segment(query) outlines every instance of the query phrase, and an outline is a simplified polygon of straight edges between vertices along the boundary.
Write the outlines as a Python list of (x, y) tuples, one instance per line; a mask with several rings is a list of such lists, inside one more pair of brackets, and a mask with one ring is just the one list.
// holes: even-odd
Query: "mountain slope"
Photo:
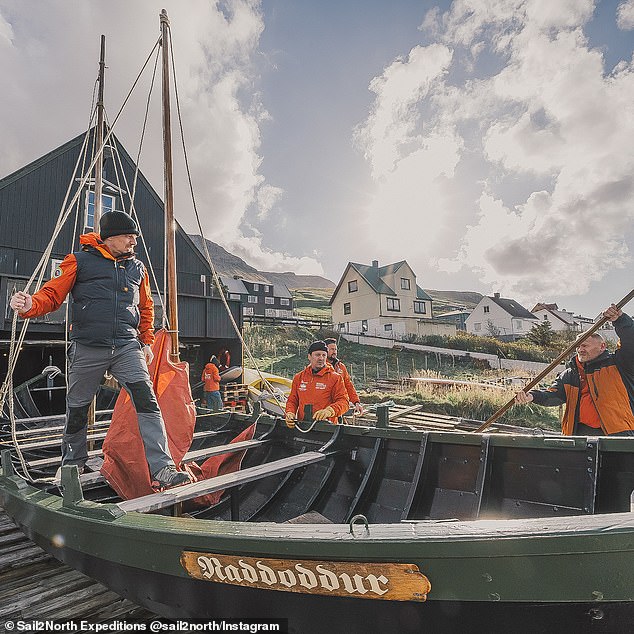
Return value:
[[(298, 275), (293, 272), (262, 272), (246, 263), (243, 259), (230, 253), (220, 245), (207, 239), (207, 246), (214, 265), (220, 275), (237, 276), (253, 281), (274, 284), (285, 284), (289, 289), (306, 288), (335, 288), (335, 283), (323, 277), (315, 275)], [(203, 241), (200, 235), (189, 235), (196, 246), (204, 253)]]

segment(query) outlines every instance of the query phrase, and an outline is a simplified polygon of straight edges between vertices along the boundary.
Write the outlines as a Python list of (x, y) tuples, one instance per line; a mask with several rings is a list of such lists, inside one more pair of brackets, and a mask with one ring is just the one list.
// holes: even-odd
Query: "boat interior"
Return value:
[[(53, 479), (60, 463), (59, 446), (63, 421), (36, 420), (16, 431), (22, 456), (36, 485), (46, 490), (96, 502), (119, 504), (121, 510), (187, 516), (200, 519), (251, 522), (347, 523), (360, 514), (370, 523), (397, 523), (401, 521), (503, 519), (568, 516), (629, 511), (634, 481), (634, 439), (615, 438), (485, 434), (427, 431), (407, 428), (369, 427), (300, 422), (294, 430), (288, 429), (283, 420), (255, 412), (250, 415), (231, 413), (198, 417), (192, 444), (183, 462), (232, 457), (238, 459), (234, 469), (204, 480), (130, 500), (121, 500), (100, 474), (101, 444), (106, 433), (109, 410), (102, 411), (90, 434), (89, 471), (79, 475), (75, 467), (64, 467), (60, 481)], [(0, 441), (5, 450), (13, 444), (4, 430)], [(12, 453), (13, 470), (22, 469), (14, 449)], [(217, 494), (211, 506), (200, 499), (213, 493)]]

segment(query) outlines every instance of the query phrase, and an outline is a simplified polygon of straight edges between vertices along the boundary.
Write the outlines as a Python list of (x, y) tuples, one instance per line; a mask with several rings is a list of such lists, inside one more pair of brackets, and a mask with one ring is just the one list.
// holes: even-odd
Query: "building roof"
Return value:
[(220, 280), (227, 289), (228, 293), (241, 294), (249, 294), (242, 280), (240, 279), (236, 279), (230, 276), (220, 276)]
[(516, 301), (512, 299), (502, 298), (496, 295), (487, 297), (494, 302), (513, 317), (518, 318), (536, 320), (535, 315), (530, 312)]
[[(347, 267), (331, 297), (330, 304), (337, 294), (349, 267), (354, 269), (370, 286), (377, 294), (397, 296), (397, 294), (384, 280), (384, 278), (397, 272), (403, 265), (407, 265), (407, 261), (403, 260), (398, 262), (379, 267), (378, 266), (349, 262)], [(432, 301), (432, 298), (421, 288), (417, 284), (416, 289), (416, 299)]]
[(292, 299), (292, 295), (290, 291), (286, 285), (282, 284), (273, 284), (273, 294), (275, 297)]

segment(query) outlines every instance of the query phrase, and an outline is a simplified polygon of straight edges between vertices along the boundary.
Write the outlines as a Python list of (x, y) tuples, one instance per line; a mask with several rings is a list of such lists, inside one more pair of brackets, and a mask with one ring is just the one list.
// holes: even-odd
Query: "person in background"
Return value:
[(218, 367), (219, 362), (216, 356), (212, 355), (208, 363), (204, 367), (201, 378), (204, 382), (204, 393), (203, 402), (207, 408), (213, 412), (221, 411), (223, 408), (223, 403), (220, 391), (220, 372)]
[(317, 341), (310, 344), (308, 351), (308, 364), (305, 369), (295, 375), (293, 379), (285, 410), (285, 418), (287, 426), (291, 428), (295, 426), (295, 419), (304, 420), (304, 407), (311, 404), (313, 413), (312, 419), (317, 421), (328, 420), (337, 425), (337, 418), (349, 410), (348, 396), (342, 378), (327, 362), (327, 347), (324, 341)]
[(231, 362), (230, 352), (226, 348), (222, 348), (217, 354), (219, 364), (218, 365), (220, 372), (222, 372), (230, 368)]
[(337, 358), (338, 349), (336, 340), (333, 338), (328, 338), (324, 340), (327, 346), (328, 353), (327, 360), (333, 367), (336, 372), (342, 376), (347, 392), (349, 401), (352, 405), (357, 415), (361, 415), (365, 412), (360, 402), (360, 399), (353, 385), (350, 375), (345, 365), (341, 360)]
[(138, 423), (151, 476), (161, 489), (191, 482), (189, 474), (177, 470), (169, 451), (165, 427), (147, 367), (154, 357), (150, 347), (154, 340), (154, 307), (146, 268), (135, 256), (134, 251), (139, 233), (136, 221), (124, 212), (113, 211), (101, 215), (99, 235), (91, 232), (80, 237), (81, 250), (66, 256), (60, 266), (61, 274), (46, 283), (33, 295), (20, 291), (11, 296), (10, 305), (24, 318), (38, 317), (57, 310), (70, 293), (73, 299), (70, 338), (66, 419), (62, 441), (62, 465), (76, 465), (82, 473), (87, 461), (87, 429), (89, 407), (106, 371), (111, 373), (128, 393), (137, 412)]
[(600, 334), (594, 333), (578, 345), (576, 353), (564, 370), (547, 390), (534, 390), (516, 393), (515, 401), (519, 404), (535, 403), (539, 405), (554, 406), (565, 404), (565, 411), (562, 421), (562, 433), (567, 436), (574, 435), (587, 436), (591, 435), (634, 436), (634, 321), (613, 304), (602, 314), (612, 322), (620, 340), (616, 353), (607, 352), (605, 341)]

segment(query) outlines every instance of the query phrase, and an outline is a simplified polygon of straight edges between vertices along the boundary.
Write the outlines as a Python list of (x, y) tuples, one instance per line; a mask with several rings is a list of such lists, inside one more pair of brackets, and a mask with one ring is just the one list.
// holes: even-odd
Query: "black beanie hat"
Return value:
[(104, 240), (110, 237), (121, 235), (133, 234), (137, 236), (139, 235), (138, 225), (132, 217), (125, 213), (120, 211), (112, 211), (102, 214), (100, 221), (100, 239)]
[(324, 341), (316, 341), (312, 343), (311, 343), (308, 349), (308, 354), (310, 354), (315, 351), (322, 351), (327, 352), (327, 347)]

